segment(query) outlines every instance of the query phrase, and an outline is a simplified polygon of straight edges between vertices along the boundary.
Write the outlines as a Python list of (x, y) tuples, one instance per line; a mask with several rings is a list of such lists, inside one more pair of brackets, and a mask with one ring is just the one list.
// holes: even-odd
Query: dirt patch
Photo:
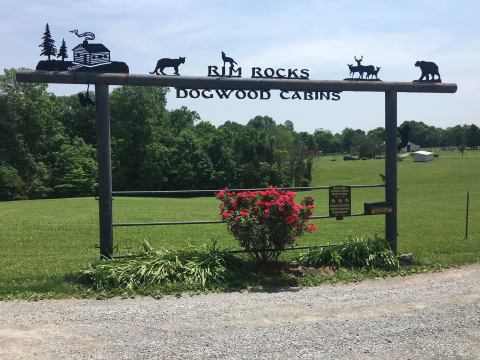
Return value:
[(302, 276), (317, 275), (332, 275), (335, 273), (333, 269), (329, 267), (323, 267), (319, 268), (300, 266), (295, 264), (284, 262), (275, 262), (267, 264), (259, 264), (256, 269), (256, 273), (267, 276), (277, 276), (283, 274), (288, 274), (300, 277)]

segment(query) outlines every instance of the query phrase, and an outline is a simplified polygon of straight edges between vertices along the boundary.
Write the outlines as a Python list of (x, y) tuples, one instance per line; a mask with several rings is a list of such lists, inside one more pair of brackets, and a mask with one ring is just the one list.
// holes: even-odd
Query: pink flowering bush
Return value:
[(308, 221), (312, 215), (314, 207), (313, 198), (308, 196), (298, 204), (295, 200), (296, 194), (293, 192), (280, 190), (271, 187), (264, 191), (229, 192), (226, 188), (219, 192), (216, 197), (220, 200), (220, 215), (227, 224), (228, 231), (233, 234), (243, 248), (249, 251), (257, 261), (265, 263), (276, 261), (281, 252), (287, 246), (293, 246), (301, 235), (306, 231), (316, 231), (316, 226)]

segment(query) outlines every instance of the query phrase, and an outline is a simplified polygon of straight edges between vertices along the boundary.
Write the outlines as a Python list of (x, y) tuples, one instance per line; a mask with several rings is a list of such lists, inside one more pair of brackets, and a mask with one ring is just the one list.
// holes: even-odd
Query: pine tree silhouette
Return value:
[(38, 46), (43, 49), (40, 55), (43, 55), (48, 56), (48, 60), (50, 61), (50, 57), (56, 55), (57, 51), (54, 44), (55, 43), (51, 36), (49, 26), (47, 22), (45, 29), (45, 31), (43, 37), (42, 36), (43, 42)]
[(58, 53), (57, 58), (62, 58), (62, 61), (65, 61), (65, 58), (68, 58), (67, 49), (66, 44), (64, 39), (62, 39), (62, 43)]

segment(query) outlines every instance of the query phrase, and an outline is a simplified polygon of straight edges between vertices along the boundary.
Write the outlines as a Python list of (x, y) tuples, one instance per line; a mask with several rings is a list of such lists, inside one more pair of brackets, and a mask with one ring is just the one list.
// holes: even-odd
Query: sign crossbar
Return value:
[(21, 82), (41, 83), (76, 84), (95, 84), (141, 86), (158, 86), (195, 89), (210, 89), (259, 90), (311, 91), (338, 92), (348, 91), (381, 92), (391, 91), (402, 92), (437, 93), (455, 93), (458, 85), (451, 83), (392, 82), (384, 81), (327, 80), (273, 79), (264, 78), (260, 79), (244, 78), (173, 76), (163, 76), (136, 74), (67, 72), (17, 70), (16, 74), (17, 80)]

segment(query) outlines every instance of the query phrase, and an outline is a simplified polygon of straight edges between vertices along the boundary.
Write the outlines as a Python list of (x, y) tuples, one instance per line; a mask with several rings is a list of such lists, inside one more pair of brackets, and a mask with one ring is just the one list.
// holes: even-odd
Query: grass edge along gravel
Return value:
[[(268, 272), (258, 266), (245, 254), (237, 255), (225, 250), (220, 250), (214, 242), (211, 246), (192, 247), (182, 250), (154, 250), (146, 243), (140, 253), (136, 257), (104, 261), (93, 264), (79, 274), (76, 280), (88, 287), (90, 297), (103, 298), (117, 296), (129, 297), (139, 295), (158, 297), (169, 294), (180, 295), (184, 293), (203, 293), (211, 291), (269, 291), (292, 287), (313, 286), (325, 283), (341, 283), (361, 281), (367, 278), (401, 276), (438, 269), (434, 266), (427, 267), (417, 264), (401, 268), (396, 257), (390, 250), (386, 241), (378, 237), (349, 239), (341, 246), (321, 248), (314, 248), (299, 254), (291, 264), (291, 269), (300, 266), (308, 266), (334, 268), (334, 272), (302, 276), (285, 270), (285, 266), (273, 267)], [(286, 265), (286, 263), (278, 263), (275, 265)]]

